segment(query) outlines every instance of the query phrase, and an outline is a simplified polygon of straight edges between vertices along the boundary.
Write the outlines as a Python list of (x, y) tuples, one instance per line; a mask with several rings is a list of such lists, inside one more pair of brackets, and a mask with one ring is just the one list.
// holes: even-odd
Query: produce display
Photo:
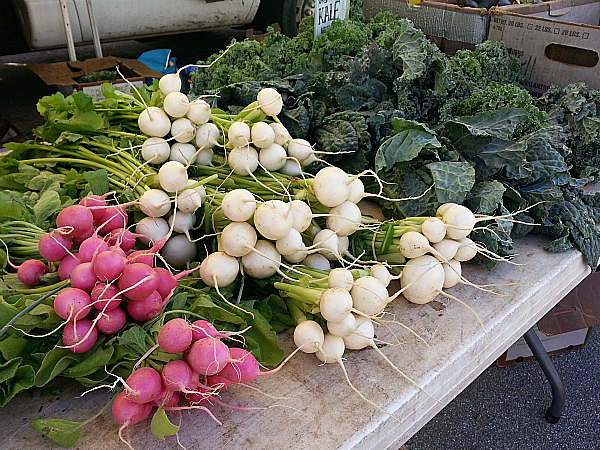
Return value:
[[(0, 238), (3, 243), (0, 294), (0, 407), (30, 388), (43, 387), (56, 377), (69, 377), (92, 389), (110, 387), (119, 391), (110, 404), (120, 438), (130, 446), (123, 431), (152, 415), (151, 432), (161, 440), (180, 431), (166, 412), (196, 409), (220, 423), (210, 410), (211, 403), (225, 404), (217, 395), (232, 384), (249, 384), (256, 376), (285, 376), (285, 362), (291, 358), (279, 347), (278, 333), (292, 328), (296, 351), (315, 354), (318, 363), (339, 363), (351, 388), (376, 410), (385, 411), (352, 385), (343, 364), (345, 351), (371, 348), (402, 377), (407, 378), (379, 346), (374, 327), (383, 323), (386, 306), (393, 300), (425, 305), (441, 294), (466, 305), (450, 293), (459, 282), (480, 290), (462, 275), (461, 264), (471, 260), (487, 270), (510, 257), (512, 239), (534, 231), (552, 236), (549, 251), (562, 251), (576, 245), (593, 268), (600, 257), (600, 236), (595, 227), (600, 197), (578, 190), (598, 173), (595, 150), (600, 142), (600, 125), (595, 102), (600, 93), (579, 85), (551, 89), (543, 98), (534, 99), (518, 84), (520, 65), (500, 43), (487, 43), (447, 58), (406, 20), (383, 13), (366, 25), (356, 12), (351, 19), (336, 22), (315, 40), (308, 19), (295, 39), (273, 32), (262, 41), (235, 42), (224, 51), (197, 65), (191, 95), (183, 95), (180, 74), (169, 74), (127, 95), (103, 83), (104, 100), (97, 102), (83, 92), (43, 97), (37, 106), (46, 123), (34, 130), (35, 141), (7, 144), (11, 152), (0, 158)], [(84, 423), (56, 419), (33, 419), (32, 426), (60, 445), (74, 446)], [(365, 213), (365, 201), (375, 202), (387, 219)]]

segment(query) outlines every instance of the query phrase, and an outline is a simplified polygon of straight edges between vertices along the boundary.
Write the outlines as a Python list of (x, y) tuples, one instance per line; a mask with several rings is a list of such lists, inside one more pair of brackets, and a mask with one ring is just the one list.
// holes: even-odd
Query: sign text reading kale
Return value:
[(318, 0), (317, 2), (315, 14), (316, 14), (315, 21), (315, 36), (319, 36), (324, 28), (330, 26), (333, 21), (337, 19), (345, 19), (347, 16), (349, 0)]

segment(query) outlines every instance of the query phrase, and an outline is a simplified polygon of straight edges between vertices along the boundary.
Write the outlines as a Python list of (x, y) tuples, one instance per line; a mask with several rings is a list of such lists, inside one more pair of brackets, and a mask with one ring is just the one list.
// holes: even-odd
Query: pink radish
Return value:
[(54, 311), (63, 319), (73, 321), (83, 319), (91, 310), (91, 299), (89, 294), (85, 291), (74, 287), (64, 289), (57, 294), (54, 300)]
[(76, 251), (75, 253), (67, 254), (60, 262), (58, 269), (59, 279), (64, 280), (70, 278), (72, 272), (75, 267), (81, 263), (78, 258), (78, 254)]
[(94, 235), (96, 231), (96, 230), (93, 225), (92, 227), (85, 231), (82, 231), (81, 235), (75, 236), (73, 236), (69, 235), (74, 245), (79, 245), (85, 240), (90, 237)]
[(87, 232), (91, 228), (93, 228), (94, 222), (93, 214), (89, 208), (81, 205), (71, 205), (60, 211), (57, 217), (56, 224), (58, 228), (64, 229), (65, 233), (72, 237), (81, 236)]
[(157, 291), (153, 291), (148, 297), (142, 300), (136, 300), (138, 301), (131, 300), (127, 302), (127, 311), (134, 320), (145, 322), (154, 318), (161, 314), (165, 302)]
[(164, 299), (170, 298), (177, 286), (177, 278), (167, 270), (160, 267), (154, 269), (157, 274), (159, 278), (159, 282), (158, 286), (156, 290), (161, 296)]
[(104, 197), (98, 195), (90, 194), (80, 200), (78, 204), (82, 206), (88, 207), (92, 213), (94, 221), (98, 220), (104, 212), (104, 207), (106, 207), (107, 203)]
[(95, 223), (97, 225), (99, 234), (103, 235), (107, 234), (116, 229), (121, 228), (126, 228), (128, 218), (124, 207), (120, 206), (110, 206), (105, 209), (103, 213), (100, 217)]
[(152, 408), (152, 404), (140, 404), (133, 402), (126, 398), (126, 391), (122, 391), (114, 398), (112, 405), (112, 413), (114, 418), (117, 422), (125, 427), (133, 425), (143, 421), (150, 415)]
[(185, 351), (190, 345), (192, 341), (192, 329), (190, 324), (184, 319), (180, 318), (176, 318), (170, 320), (163, 325), (159, 331), (157, 339), (158, 344), (162, 350), (168, 353), (179, 353)]
[(169, 390), (185, 392), (195, 390), (194, 373), (188, 364), (183, 360), (171, 360), (162, 369), (161, 374), (163, 385)]
[(99, 315), (100, 317), (96, 323), (96, 327), (101, 333), (106, 334), (114, 334), (121, 330), (125, 325), (127, 321), (127, 317), (125, 311), (122, 309), (117, 307), (108, 311), (97, 311), (93, 318), (97, 319)]
[(19, 280), (24, 284), (28, 286), (36, 286), (40, 284), (40, 276), (48, 272), (48, 268), (44, 262), (34, 259), (30, 259), (25, 261), (21, 263), (17, 270), (17, 276)]
[(82, 319), (75, 322), (68, 322), (63, 331), (63, 344), (75, 353), (83, 353), (91, 349), (97, 340), (98, 332), (90, 319)]
[(193, 342), (184, 357), (192, 369), (202, 375), (209, 376), (217, 374), (228, 363), (229, 355), (229, 347), (218, 338), (205, 338)]
[(99, 280), (106, 282), (112, 281), (119, 277), (124, 270), (127, 264), (127, 258), (117, 251), (110, 250), (96, 254), (92, 262), (94, 272)]
[(248, 382), (254, 379), (256, 376), (261, 375), (258, 362), (254, 356), (251, 353), (244, 349), (238, 348), (229, 348), (229, 363), (219, 372), (219, 376), (224, 378), (236, 384)]
[(54, 262), (59, 261), (67, 255), (71, 249), (71, 240), (66, 236), (56, 230), (50, 231), (52, 232), (47, 233), (40, 238), (38, 244), (38, 249), (41, 256), (49, 262)]
[(92, 236), (86, 239), (80, 244), (78, 252), (79, 252), (79, 260), (82, 262), (91, 262), (94, 256), (105, 251), (109, 250), (109, 244), (106, 242), (96, 234), (93, 234)]
[(110, 231), (107, 235), (107, 243), (111, 246), (117, 245), (126, 252), (132, 249), (136, 242), (138, 236), (130, 231), (124, 228), (117, 228)]
[(125, 266), (118, 280), (118, 287), (130, 300), (143, 300), (156, 290), (160, 279), (159, 277), (153, 268), (145, 264), (139, 263), (133, 263)]
[(191, 325), (192, 331), (192, 343), (200, 339), (208, 337), (216, 338), (222, 336), (217, 330), (212, 323), (205, 320), (199, 320), (194, 321)]
[(106, 312), (116, 308), (119, 306), (122, 299), (122, 296), (117, 286), (113, 284), (108, 284), (98, 281), (90, 292), (92, 304), (96, 309)]
[(126, 380), (125, 397), (132, 402), (141, 404), (150, 402), (156, 399), (162, 390), (162, 379), (160, 373), (152, 367), (143, 367), (132, 372)]
[(96, 283), (98, 279), (93, 269), (93, 266), (91, 262), (83, 263), (78, 265), (72, 270), (71, 275), (71, 286), (77, 288), (81, 289), (87, 292), (91, 292)]
[(179, 403), (180, 397), (180, 393), (177, 391), (170, 390), (165, 387), (163, 381), (163, 388), (157, 398), (150, 403), (154, 406), (176, 407)]

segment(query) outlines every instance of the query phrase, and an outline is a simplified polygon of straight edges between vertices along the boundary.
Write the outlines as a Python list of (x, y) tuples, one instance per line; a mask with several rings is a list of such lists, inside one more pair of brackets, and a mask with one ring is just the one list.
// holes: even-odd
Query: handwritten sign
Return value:
[(348, 17), (350, 0), (317, 0), (315, 12), (315, 37), (318, 37), (326, 27), (330, 26), (335, 19), (344, 19)]

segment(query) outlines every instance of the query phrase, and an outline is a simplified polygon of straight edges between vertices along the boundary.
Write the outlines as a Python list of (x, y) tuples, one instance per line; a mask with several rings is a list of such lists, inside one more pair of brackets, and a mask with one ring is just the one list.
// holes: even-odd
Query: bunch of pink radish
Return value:
[[(70, 280), (70, 286), (59, 292), (54, 299), (54, 311), (67, 322), (63, 331), (63, 344), (75, 353), (82, 353), (92, 348), (96, 341), (99, 333), (113, 334), (121, 330), (130, 318), (137, 321), (146, 321), (158, 316), (176, 288), (178, 278), (190, 272), (183, 272), (175, 276), (166, 269), (154, 266), (155, 256), (165, 242), (159, 240), (150, 250), (132, 250), (138, 236), (127, 229), (128, 217), (124, 206), (109, 206), (104, 197), (91, 195), (82, 199), (79, 204), (67, 207), (58, 214), (56, 221), (57, 228), (43, 236), (39, 241), (39, 252), (45, 260), (58, 265), (58, 273), (61, 280)], [(28, 260), (21, 264), (17, 272), (19, 280), (30, 287), (38, 284), (40, 276), (48, 270), (48, 266), (40, 260)]]
[(191, 323), (180, 317), (167, 321), (158, 332), (157, 345), (163, 351), (182, 359), (174, 359), (166, 363), (160, 372), (149, 366), (136, 369), (124, 382), (125, 389), (116, 396), (112, 406), (114, 419), (125, 428), (147, 419), (154, 406), (169, 411), (176, 411), (192, 408), (208, 410), (200, 404), (211, 401), (223, 404), (216, 396), (221, 390), (233, 384), (240, 384), (250, 382), (257, 376), (269, 375), (277, 371), (261, 372), (257, 361), (251, 353), (241, 348), (228, 346), (224, 341), (232, 333), (220, 333), (209, 321), (197, 320)]

